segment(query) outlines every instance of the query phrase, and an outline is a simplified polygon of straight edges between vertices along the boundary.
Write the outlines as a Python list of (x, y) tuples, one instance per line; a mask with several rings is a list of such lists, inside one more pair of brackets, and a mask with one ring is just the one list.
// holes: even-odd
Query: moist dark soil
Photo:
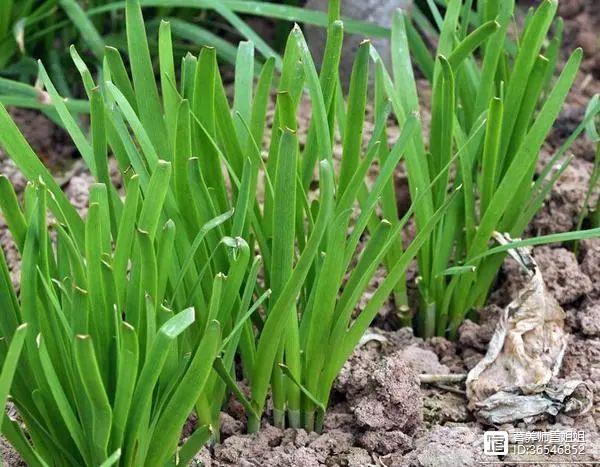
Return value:
[[(414, 336), (410, 328), (396, 329), (393, 304), (387, 304), (336, 380), (322, 435), (293, 429), (280, 430), (263, 421), (262, 431), (255, 435), (245, 434), (245, 416), (240, 404), (232, 399), (221, 416), (221, 443), (205, 447), (195, 461), (210, 466), (310, 467), (315, 466), (472, 466), (501, 459), (483, 455), (483, 432), (490, 428), (480, 424), (469, 411), (463, 385), (421, 385), (418, 374), (463, 374), (475, 366), (485, 353), (501, 310), (515, 297), (525, 281), (516, 262), (507, 258), (486, 307), (479, 311), (478, 322), (467, 320), (460, 329), (458, 342), (451, 342), (443, 338), (422, 339)], [(583, 241), (576, 256), (569, 244), (538, 247), (532, 251), (542, 272), (548, 289), (566, 311), (570, 340), (559, 377), (581, 379), (594, 389), (594, 410), (576, 419), (562, 414), (540, 422), (496, 427), (506, 431), (557, 430), (585, 430), (589, 463), (600, 461), (600, 283), (600, 239)], [(565, 58), (568, 51), (580, 46), (584, 49), (585, 59), (576, 83), (540, 157), (540, 170), (580, 122), (590, 97), (600, 91), (600, 2), (596, 0), (561, 0), (560, 12), (565, 21)], [(66, 134), (45, 117), (34, 111), (11, 110), (15, 120), (36, 152), (53, 172), (78, 209), (84, 214), (91, 177), (84, 168)], [(568, 231), (575, 227), (591, 174), (595, 147), (590, 141), (580, 138), (570, 149), (575, 158), (552, 190), (541, 211), (528, 227), (528, 236)], [(0, 216), (0, 243), (5, 252), (14, 282), (18, 284), (19, 256)], [(11, 179), (20, 194), (27, 181), (0, 151), (0, 172)], [(405, 178), (400, 170), (396, 177), (397, 193), (403, 210), (410, 204)], [(1, 439), (0, 448), (6, 466), (24, 465), (19, 456)], [(524, 460), (533, 466), (550, 459), (532, 455), (515, 458), (508, 456), (501, 460), (506, 466)], [(553, 455), (551, 461), (569, 464), (577, 459), (566, 455)], [(429, 116), (425, 108), (422, 116), (426, 127)]]

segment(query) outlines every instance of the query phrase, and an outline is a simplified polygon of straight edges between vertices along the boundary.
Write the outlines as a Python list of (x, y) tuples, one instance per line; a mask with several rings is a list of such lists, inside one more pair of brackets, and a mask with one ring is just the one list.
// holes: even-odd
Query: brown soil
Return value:
[[(600, 78), (600, 41), (598, 35), (598, 31), (600, 27), (600, 4), (595, 0), (561, 0), (559, 8), (559, 14), (564, 18), (565, 44), (564, 50), (572, 50), (574, 46), (581, 47), (584, 52), (584, 62), (582, 66), (582, 71), (593, 75), (596, 79)], [(596, 89), (598, 84), (596, 81)]]
[(19, 455), (6, 440), (2, 437), (0, 437), (0, 451), (4, 465), (12, 467), (22, 467), (26, 466), (26, 465)]
[[(10, 110), (11, 115), (29, 143), (44, 163), (60, 179), (64, 179), (77, 156), (77, 152), (67, 134), (42, 114), (35, 111), (15, 108)], [(0, 152), (0, 169), (1, 173), (11, 178), (17, 189), (25, 187), (26, 182), (15, 167), (13, 162)]]
[[(482, 435), (486, 428), (475, 421), (467, 408), (467, 401), (460, 386), (417, 385), (416, 374), (464, 373), (474, 366), (484, 355), (500, 309), (513, 296), (524, 280), (516, 264), (508, 259), (502, 272), (503, 277), (489, 304), (481, 313), (479, 324), (467, 320), (460, 330), (459, 340), (456, 344), (440, 338), (425, 340), (414, 337), (409, 327), (389, 332), (374, 328), (370, 331), (377, 336), (358, 349), (344, 367), (335, 385), (331, 408), (327, 415), (324, 434), (307, 433), (302, 430), (279, 430), (265, 423), (263, 431), (257, 435), (243, 435), (242, 417), (232, 423), (228, 414), (227, 433), (234, 426), (234, 434), (227, 437), (222, 444), (203, 451), (201, 457), (209, 466), (335, 466), (339, 465), (432, 466), (472, 466), (491, 458), (483, 456)], [(600, 292), (600, 277), (598, 273), (600, 241), (584, 242), (581, 260), (577, 261), (571, 252), (563, 248), (538, 247), (534, 251), (535, 258), (547, 279), (548, 289), (567, 311), (569, 329), (572, 335), (560, 376), (566, 378), (581, 378), (595, 390), (597, 407), (600, 402), (600, 309), (597, 298)], [(576, 420), (563, 414), (540, 423), (501, 426), (506, 431), (553, 430), (586, 430), (589, 450), (600, 447), (599, 423), (600, 417), (595, 411)], [(570, 462), (568, 456), (553, 456), (552, 461)], [(531, 466), (542, 459), (531, 458)], [(600, 460), (597, 453), (588, 459)]]
[[(55, 175), (58, 181), (67, 189), (76, 182), (72, 180), (74, 175), (73, 167), (82, 167), (81, 162), (77, 158), (77, 151), (73, 146), (68, 135), (51, 121), (39, 112), (23, 109), (10, 109), (11, 115), (28, 142), (44, 163)], [(14, 285), (18, 287), (19, 267), (19, 256), (3, 217), (0, 215), (0, 245), (4, 251)], [(16, 191), (20, 195), (27, 184), (27, 180), (16, 167), (13, 161), (0, 150), (0, 174), (5, 175), (12, 183)], [(84, 190), (87, 194), (87, 185)]]

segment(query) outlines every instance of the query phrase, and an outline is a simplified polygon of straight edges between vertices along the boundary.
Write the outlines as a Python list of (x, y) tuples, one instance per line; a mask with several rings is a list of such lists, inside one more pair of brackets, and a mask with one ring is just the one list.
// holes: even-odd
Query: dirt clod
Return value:
[(358, 466), (370, 464), (373, 460), (365, 449), (355, 446), (355, 437), (350, 433), (339, 430), (331, 430), (321, 435), (314, 433), (308, 433), (303, 430), (296, 430), (288, 429), (284, 431), (271, 426), (265, 426), (257, 435), (235, 435), (224, 440), (222, 444), (215, 446), (212, 461), (214, 466), (228, 466), (239, 465), (269, 467), (300, 466)]
[(397, 459), (393, 465), (398, 466), (441, 467), (478, 466), (482, 461), (489, 461), (496, 460), (492, 457), (483, 455), (482, 436), (480, 430), (465, 426), (437, 426), (415, 441), (415, 449), (405, 456)]
[(419, 347), (416, 345), (411, 345), (401, 350), (398, 355), (402, 359), (418, 374), (445, 374), (449, 373), (448, 367), (440, 363), (437, 355), (433, 351)]
[(587, 275), (591, 280), (593, 289), (591, 294), (593, 298), (600, 299), (600, 238), (587, 240), (582, 242), (581, 247), (583, 254), (583, 258), (581, 264), (581, 271)]
[(241, 434), (244, 430), (244, 424), (234, 418), (226, 412), (221, 412), (220, 417), (220, 423), (221, 435), (224, 437), (231, 436), (235, 434)]
[[(467, 319), (459, 329), (459, 343), (466, 348), (471, 348), (481, 352), (483, 352), (487, 349), (487, 345), (493, 334), (494, 328), (491, 320), (483, 324), (479, 324)], [(496, 316), (498, 316), (501, 311), (499, 307), (492, 305), (496, 310)]]
[[(548, 199), (540, 212), (536, 215), (531, 224), (532, 235), (538, 235), (571, 231), (575, 226), (576, 220), (583, 207), (593, 163), (581, 158), (575, 158), (561, 176), (557, 184), (553, 187)], [(573, 132), (569, 129), (564, 129), (566, 137)], [(581, 117), (573, 120), (579, 124)]]
[(572, 303), (586, 294), (592, 291), (592, 283), (589, 277), (582, 272), (573, 253), (565, 248), (553, 248), (546, 246), (535, 248), (535, 258), (543, 274), (544, 279), (548, 289), (561, 305)]
[(436, 391), (430, 396), (424, 398), (424, 420), (426, 424), (434, 425), (437, 424), (444, 424), (448, 422), (466, 422), (471, 418), (466, 406), (466, 399), (460, 395), (444, 391)]
[(578, 314), (580, 328), (582, 333), (587, 336), (595, 337), (600, 336), (600, 303), (591, 303), (587, 307), (582, 309)]
[(577, 336), (572, 336), (571, 341), (568, 346), (563, 361), (562, 374), (566, 377), (578, 377), (584, 380), (593, 381), (600, 381), (600, 339), (583, 339)]
[(411, 437), (398, 430), (394, 430), (392, 431), (369, 431), (360, 435), (358, 439), (359, 444), (370, 451), (385, 455), (396, 452), (405, 453), (413, 448), (413, 442)]
[(368, 429), (385, 430), (399, 430), (410, 435), (421, 425), (422, 411), (422, 399), (419, 382), (415, 371), (401, 358), (400, 354), (396, 353), (386, 358), (382, 362), (369, 377), (367, 386), (361, 395), (357, 398), (353, 410), (358, 425)]

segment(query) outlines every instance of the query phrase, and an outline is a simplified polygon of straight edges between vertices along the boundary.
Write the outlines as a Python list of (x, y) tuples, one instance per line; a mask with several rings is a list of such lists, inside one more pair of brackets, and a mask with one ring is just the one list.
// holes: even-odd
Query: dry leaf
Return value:
[(548, 415), (555, 415), (562, 410), (573, 415), (586, 412), (591, 406), (591, 390), (581, 381), (561, 381), (557, 377), (567, 345), (567, 335), (564, 329), (565, 313), (555, 299), (547, 292), (542, 275), (527, 249), (519, 249), (510, 253), (529, 274), (529, 281), (517, 298), (504, 309), (485, 356), (468, 374), (466, 385), (470, 408), (480, 420), (494, 425), (521, 420), (529, 421)]

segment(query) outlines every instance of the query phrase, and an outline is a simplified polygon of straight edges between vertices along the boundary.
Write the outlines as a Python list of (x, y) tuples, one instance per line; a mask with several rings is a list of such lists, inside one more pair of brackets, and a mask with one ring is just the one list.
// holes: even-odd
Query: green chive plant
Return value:
[[(415, 114), (404, 123), (401, 135), (392, 148), (387, 147), (385, 130), (390, 110), (380, 92), (375, 128), (367, 146), (362, 148), (369, 75), (370, 42), (364, 42), (358, 51), (347, 100), (342, 94), (337, 75), (344, 29), (339, 19), (339, 3), (331, 2), (330, 22), (324, 62), (318, 75), (299, 27), (294, 28), (288, 39), (277, 91), (275, 114), (266, 163), (260, 157), (259, 144), (263, 141), (266, 104), (272, 75), (270, 62), (263, 67), (254, 94), (250, 77), (253, 67), (251, 45), (245, 44), (240, 47), (236, 64), (233, 109), (229, 109), (221, 93), (213, 100), (220, 119), (215, 136), (232, 179), (240, 180), (237, 207), (246, 208), (247, 215), (236, 209), (236, 214), (246, 219), (242, 235), (253, 240), (264, 261), (263, 279), (271, 293), (264, 316), (254, 315), (252, 323), (246, 322), (240, 342), (240, 358), (244, 375), (252, 391), (248, 399), (227, 376), (230, 388), (238, 395), (248, 412), (248, 429), (252, 432), (258, 430), (270, 387), (273, 407), (273, 420), (276, 425), (320, 430), (334, 379), (392, 290), (405, 297), (405, 291), (396, 289), (409, 263), (457, 194), (456, 186), (407, 249), (403, 251), (400, 234), (412, 211), (399, 220), (393, 202), (383, 207), (383, 220), (374, 212), (380, 197), (393, 191), (392, 174), (418, 126)], [(312, 105), (312, 115), (304, 145), (300, 148), (296, 114), (306, 89)], [(355, 314), (358, 302), (376, 271), (384, 263), (389, 273), (365, 309)], [(336, 172), (332, 147), (335, 133), (342, 138), (342, 160)], [(365, 182), (366, 173), (376, 159), (380, 168), (379, 175), (369, 188)], [(252, 199), (260, 176), (264, 190), (263, 206)], [(235, 141), (249, 154), (243, 164), (237, 161)], [(314, 197), (314, 175), (318, 165), (318, 197)]]
[[(92, 53), (102, 54), (103, 40), (94, 27), (93, 21), (88, 19), (79, 2), (72, 0), (38, 0), (22, 1), (6, 0), (0, 6), (0, 67), (2, 76), (28, 81), (35, 73), (37, 68), (34, 57), (44, 58), (50, 65), (55, 78), (63, 90), (69, 90), (68, 78), (64, 72), (64, 55), (57, 46), (57, 41), (68, 43), (78, 40), (79, 32), (83, 36)], [(1, 93), (14, 98), (22, 93), (22, 89), (10, 82), (3, 82), (0, 86)], [(92, 8), (96, 7), (105, 2), (91, 1), (87, 5)]]
[[(496, 60), (479, 74), (471, 54), (484, 44), (493, 50), (504, 23), (490, 19), (469, 35), (455, 36), (460, 1), (449, 2), (440, 53), (431, 69), (434, 84), (430, 155), (425, 149), (403, 15), (395, 16), (393, 73), (391, 77), (367, 40), (358, 49), (348, 94), (344, 94), (337, 78), (343, 32), (338, 2), (331, 2), (325, 59), (318, 74), (299, 27), (290, 33), (275, 87), (276, 56), (260, 64), (256, 84), (254, 44), (244, 41), (236, 51), (232, 104), (220, 75), (215, 48), (203, 47), (198, 55), (187, 54), (176, 72), (171, 25), (163, 21), (158, 32), (158, 81), (155, 75), (139, 0), (125, 1), (128, 66), (117, 49), (105, 48), (100, 80), (95, 79), (74, 47), (70, 51), (86, 90), (91, 115), (88, 138), (41, 63), (38, 74), (57, 114), (98, 183), (91, 188), (88, 215), (83, 221), (23, 139), (5, 111), (0, 111), (0, 143), (32, 182), (21, 206), (4, 180), (1, 207), (23, 257), (23, 278), (18, 296), (3, 273), (9, 313), (4, 335), (13, 335), (16, 324), (27, 322), (34, 328), (26, 342), (26, 362), (17, 373), (13, 395), (28, 432), (11, 422), (6, 435), (30, 463), (84, 463), (160, 464), (186, 461), (218, 427), (219, 412), (229, 392), (238, 397), (247, 411), (249, 431), (258, 431), (270, 388), (274, 424), (320, 430), (334, 379), (390, 293), (406, 308), (405, 270), (418, 252), (425, 309), (420, 318), (427, 335), (456, 324), (470, 305), (451, 313), (438, 312), (430, 290), (442, 290), (449, 311), (464, 298), (453, 280), (469, 280), (465, 293), (490, 285), (471, 268), (496, 258), (511, 245), (489, 249), (487, 244), (506, 212), (510, 193), (519, 191), (544, 139), (573, 80), (579, 54), (570, 60), (536, 116), (530, 108), (524, 131), (514, 136), (522, 140), (510, 162), (496, 155), (500, 146), (493, 106), (503, 102), (506, 78)], [(398, 218), (392, 178), (397, 164), (405, 156), (413, 204), (404, 218)], [(457, 105), (457, 82), (467, 87), (485, 77), (488, 89), (479, 114)], [(364, 134), (371, 60), (374, 64), (374, 128), (369, 138)], [(181, 427), (193, 409), (201, 427), (180, 450), (176, 450)], [(388, 273), (362, 311), (357, 305), (375, 273), (383, 266)], [(124, 188), (124, 201), (109, 175), (107, 154), (116, 158)], [(405, 249), (399, 235), (414, 211), (418, 233)], [(308, 128), (298, 128), (297, 115), (302, 99), (310, 99), (312, 111)], [(519, 53), (525, 58), (540, 29), (534, 16)], [(391, 148), (387, 142), (387, 124), (393, 110), (402, 132)], [(476, 186), (486, 187), (488, 199), (475, 229)], [(46, 208), (55, 216), (56, 248), (47, 231)], [(276, 92), (274, 120), (268, 132), (267, 111), (273, 88)], [(542, 181), (529, 198), (539, 205), (548, 187)], [(343, 144), (340, 163), (332, 155), (337, 136)], [(250, 385), (249, 396), (237, 384), (241, 377)], [(376, 165), (377, 177), (369, 184), (366, 173)], [(271, 136), (264, 155), (262, 149), (265, 136)], [(549, 241), (537, 238), (520, 244)]]
[(46, 16), (52, 10), (54, 2), (49, 1), (35, 2), (23, 2), (5, 1), (0, 6), (0, 68), (4, 69), (14, 61), (15, 57), (20, 51), (24, 52), (24, 36), (27, 23), (33, 24)]
[[(102, 146), (102, 162), (108, 145), (114, 154), (125, 179), (135, 172), (142, 187), (150, 168), (157, 164), (159, 154), (173, 165), (173, 183), (165, 183), (165, 216), (188, 229), (190, 242), (201, 225), (230, 212), (216, 230), (205, 233), (205, 247), (196, 253), (209, 264), (226, 265), (231, 259), (218, 248), (221, 237), (246, 239), (250, 250), (259, 250), (263, 268), (256, 258), (244, 278), (244, 294), (224, 294), (232, 304), (240, 302), (246, 307), (254, 293), (257, 303), (270, 294), (263, 314), (251, 312), (251, 320), (242, 320), (233, 345), (218, 360), (208, 385), (223, 391), (208, 403), (201, 398), (195, 409), (203, 424), (215, 426), (226, 387), (238, 396), (248, 411), (249, 431), (258, 430), (270, 387), (275, 424), (295, 426), (320, 429), (333, 380), (386, 299), (400, 281), (409, 263), (455, 197), (459, 187), (455, 187), (405, 252), (399, 235), (412, 213), (399, 220), (393, 203), (386, 206), (382, 218), (376, 210), (381, 195), (393, 189), (392, 174), (418, 126), (416, 114), (407, 119), (397, 142), (391, 148), (384, 142), (390, 109), (381, 93), (374, 133), (364, 149), (363, 139), (371, 47), (367, 40), (360, 46), (347, 102), (342, 95), (338, 77), (343, 31), (338, 4), (333, 3), (325, 63), (318, 75), (300, 29), (295, 27), (288, 39), (277, 88), (275, 112), (265, 163), (260, 150), (267, 130), (267, 109), (273, 87), (276, 58), (267, 59), (254, 85), (255, 60), (253, 43), (243, 42), (237, 51), (233, 101), (230, 105), (213, 49), (205, 46), (197, 57), (190, 54), (183, 59), (179, 73), (175, 73), (170, 24), (164, 22), (158, 31), (160, 82), (154, 79), (141, 10), (137, 0), (129, 0), (126, 5), (131, 74), (116, 49), (107, 49), (104, 64), (105, 81), (96, 86), (86, 66), (73, 48), (72, 54), (90, 97), (91, 119), (91, 145), (87, 141), (41, 65), (40, 75), (63, 123), (99, 181), (108, 179), (104, 163), (96, 163), (94, 148)], [(355, 308), (381, 263), (390, 271), (365, 309), (355, 316)], [(304, 147), (300, 148), (296, 115), (302, 98), (310, 98), (313, 111)], [(239, 388), (234, 370), (234, 343), (239, 342), (239, 362), (252, 392), (248, 399)], [(334, 135), (342, 135), (343, 157), (338, 171), (333, 156)], [(371, 187), (364, 180), (375, 160), (381, 171)], [(264, 193), (262, 199), (256, 197), (259, 180)], [(205, 293), (210, 293), (210, 281), (206, 281)]]
[[(439, 40), (432, 76), (431, 123), (428, 136), (419, 125), (408, 147), (405, 159), (412, 200), (422, 195), (415, 207), (417, 229), (426, 225), (431, 216), (448, 198), (447, 184), (465, 187), (418, 254), (420, 306), (414, 323), (422, 336), (447, 335), (454, 336), (469, 311), (483, 304), (504, 257), (502, 253), (483, 258), (495, 231), (504, 232), (518, 238), (541, 206), (545, 196), (571, 159), (563, 157), (569, 146), (585, 127), (584, 121), (537, 178), (535, 174), (539, 152), (558, 114), (575, 78), (583, 53), (577, 49), (567, 61), (558, 78), (554, 80), (561, 34), (559, 21), (554, 36), (547, 38), (557, 10), (557, 0), (545, 0), (529, 15), (522, 31), (515, 32), (514, 47), (509, 46), (509, 29), (513, 23), (514, 1), (498, 2), (480, 2), (478, 15), (474, 20), (469, 1), (449, 0), (444, 18), (439, 23)], [(401, 125), (419, 108), (417, 88), (411, 65), (410, 46), (407, 39), (407, 18), (399, 11), (394, 18), (392, 32), (392, 75), (388, 74), (376, 53), (372, 54), (379, 67), (375, 93), (382, 93), (391, 100), (394, 113)], [(452, 171), (446, 168), (457, 148), (463, 148)], [(440, 178), (432, 191), (426, 192), (434, 177)], [(468, 28), (472, 19), (479, 26), (470, 33)], [(600, 109), (594, 107), (585, 120), (591, 119)], [(408, 324), (412, 317), (405, 313), (404, 320)], [(558, 161), (560, 170), (551, 172)]]
[[(57, 89), (66, 97), (79, 96), (81, 92), (78, 78), (73, 76), (66, 45), (76, 43), (81, 53), (95, 62), (94, 70), (104, 57), (104, 46), (109, 45), (124, 51), (127, 47), (124, 16), (124, 1), (89, 0), (83, 3), (76, 0), (41, 0), (21, 1), (7, 0), (0, 3), (0, 101), (6, 104), (40, 108), (52, 115), (51, 111), (36, 98), (36, 88), (25, 83), (32, 81), (37, 73), (36, 57), (48, 64), (48, 71)], [(185, 0), (173, 2), (161, 0), (142, 2), (148, 13), (150, 27), (158, 28), (160, 22), (158, 18), (173, 16), (173, 34), (178, 41), (176, 50), (181, 51), (185, 43), (191, 41), (218, 47), (220, 57), (231, 63), (235, 62), (236, 48), (228, 40), (221, 38), (218, 32), (223, 29), (233, 36), (237, 35), (253, 40), (263, 55), (276, 55), (272, 47), (263, 40), (228, 6), (216, 0), (209, 0), (200, 4), (192, 0)], [(75, 107), (83, 112), (90, 109)], [(151, 46), (155, 51), (157, 44), (153, 42)]]
[[(276, 100), (274, 121), (266, 166), (262, 174), (265, 196), (263, 210), (257, 209), (250, 227), (264, 261), (264, 278), (272, 293), (263, 319), (254, 330), (247, 328), (248, 338), (240, 348), (244, 374), (251, 384), (251, 398), (243, 403), (249, 410), (249, 431), (257, 431), (270, 384), (273, 409), (273, 421), (278, 426), (288, 426), (320, 430), (334, 379), (384, 302), (404, 273), (409, 263), (456, 195), (457, 189), (452, 193), (406, 250), (402, 251), (400, 234), (411, 213), (399, 220), (394, 208), (388, 219), (379, 217), (374, 211), (383, 192), (393, 189), (393, 173), (417, 127), (417, 116), (408, 118), (396, 143), (390, 148), (383, 142), (389, 109), (383, 108), (376, 120), (374, 133), (363, 151), (363, 135), (369, 76), (370, 42), (364, 41), (357, 52), (347, 103), (339, 93), (337, 68), (341, 51), (342, 24), (334, 20), (330, 27), (324, 63), (319, 77), (300, 29), (295, 26), (288, 39)], [(296, 116), (305, 87), (311, 100), (312, 114), (305, 145), (300, 149)], [(357, 310), (358, 303), (378, 268), (391, 258), (388, 265), (388, 274), (364, 310)], [(333, 134), (339, 129), (342, 134), (342, 158), (337, 172), (332, 154)], [(317, 161), (322, 154), (326, 157), (319, 163), (318, 197), (311, 199), (311, 184)], [(364, 178), (376, 159), (379, 164), (379, 174), (368, 188)], [(259, 166), (255, 165), (251, 178), (256, 179)]]
[[(591, 118), (586, 127), (586, 135), (596, 146), (593, 170), (589, 182), (582, 209), (579, 216), (577, 224), (577, 229), (581, 229), (586, 218), (592, 228), (600, 228), (600, 195), (597, 193), (600, 188), (600, 135), (598, 131), (598, 123), (595, 118)], [(595, 112), (600, 102), (600, 95), (597, 94), (591, 99), (586, 111), (586, 117)], [(594, 205), (591, 204), (595, 194), (597, 198)]]
[[(41, 0), (23, 1), (5, 0), (0, 7), (0, 102), (9, 105), (40, 109), (56, 121), (55, 115), (38, 88), (25, 83), (33, 81), (37, 73), (35, 58), (41, 59), (49, 65), (48, 71), (61, 95), (71, 97), (67, 103), (71, 110), (81, 113), (89, 113), (89, 106), (73, 97), (81, 94), (77, 79), (73, 78), (68, 57), (57, 44), (77, 44), (79, 51), (98, 63), (103, 60), (105, 44), (123, 51), (128, 47), (124, 24), (125, 1), (89, 0), (82, 4), (76, 0)], [(237, 48), (217, 32), (224, 30), (253, 42), (261, 56), (257, 61), (275, 57), (277, 69), (281, 68), (281, 59), (275, 51), (283, 42), (279, 39), (288, 28), (291, 21), (328, 27), (328, 14), (295, 5), (296, 1), (285, 0), (280, 2), (221, 0), (141, 0), (141, 6), (145, 9), (148, 25), (153, 31), (158, 28), (160, 18), (168, 18), (178, 53), (200, 44), (215, 47), (219, 60), (235, 65)], [(413, 25), (408, 23), (407, 32), (419, 67), (427, 76), (431, 76), (433, 61), (422, 38)], [(261, 17), (276, 22), (277, 32), (276, 44), (268, 44), (239, 15)], [(390, 30), (364, 21), (344, 18), (346, 32), (371, 37), (389, 37)], [(420, 26), (427, 20), (417, 7), (412, 11)], [(153, 40), (150, 47), (155, 52), (157, 45)]]
[[(29, 465), (57, 465), (161, 465), (188, 461), (209, 437), (218, 437), (218, 419), (227, 388), (223, 375), (231, 373), (243, 324), (269, 294), (265, 291), (251, 308), (261, 258), (251, 259), (250, 245), (238, 235), (227, 235), (243, 228), (246, 199), (228, 193), (219, 158), (221, 154), (214, 141), (218, 115), (209, 100), (225, 96), (223, 88), (214, 85), (218, 71), (214, 49), (207, 49), (197, 62), (191, 56), (184, 62), (193, 105), (176, 91), (169, 28), (164, 24), (160, 33), (163, 98), (159, 98), (139, 4), (131, 0), (127, 6), (127, 28), (131, 49), (131, 78), (118, 51), (109, 48), (104, 61), (104, 76), (112, 80), (96, 85), (88, 68), (73, 48), (72, 54), (88, 94), (90, 110), (89, 140), (40, 63), (40, 77), (58, 115), (97, 181), (90, 189), (90, 202), (86, 218), (82, 219), (20, 133), (4, 108), (0, 106), (0, 145), (30, 181), (22, 206), (6, 178), (0, 178), (0, 207), (22, 257), (20, 289), (14, 291), (5, 264), (2, 272), (3, 336), (12, 336), (20, 323), (28, 323), (30, 328), (11, 394), (25, 427), (17, 421), (7, 421), (2, 432)], [(198, 414), (199, 429), (179, 450), (181, 429), (192, 411)], [(119, 165), (124, 198), (109, 176), (108, 159), (109, 150)], [(242, 205), (235, 213), (232, 207), (237, 198)], [(48, 229), (47, 210), (55, 220)]]
[[(28, 330), (28, 325), (25, 323), (16, 327), (13, 334), (10, 338), (10, 340), (5, 337), (2, 341), (2, 348), (0, 357), (2, 362), (2, 369), (0, 373), (0, 405), (4, 412), (11, 388), (16, 370), (24, 344), (26, 335)], [(4, 416), (0, 422), (0, 429), (4, 420)]]
[[(211, 367), (218, 354), (225, 360), (236, 351), (239, 318), (247, 314), (252, 288), (240, 299), (239, 289), (249, 261), (249, 247), (243, 240), (224, 237), (221, 241), (229, 260), (224, 270), (212, 275), (216, 266), (199, 251), (206, 246), (206, 236), (231, 216), (229, 212), (198, 227), (195, 238), (190, 242), (182, 219), (166, 219), (172, 163), (157, 160), (144, 188), (142, 178), (136, 174), (127, 179), (125, 200), (121, 202), (112, 184), (97, 183), (90, 188), (90, 202), (86, 219), (82, 220), (20, 134), (4, 108), (0, 107), (1, 144), (28, 177), (39, 181), (27, 186), (22, 206), (6, 177), (0, 177), (0, 208), (22, 257), (19, 292), (14, 290), (2, 255), (1, 303), (4, 311), (0, 324), (3, 336), (13, 335), (22, 322), (30, 325), (23, 353), (10, 394), (22, 420), (5, 420), (2, 432), (29, 465), (162, 465), (190, 460), (212, 434), (212, 415), (218, 412), (225, 393)], [(204, 415), (195, 434), (178, 450), (183, 426), (194, 408)], [(95, 145), (97, 169), (103, 162), (106, 171), (106, 144)], [(48, 228), (47, 209), (57, 218)], [(92, 129), (96, 144), (102, 133)]]
[[(24, 355), (19, 364), (10, 394), (21, 420), (4, 419), (2, 433), (29, 465), (161, 465), (174, 458), (183, 424), (206, 385), (212, 362), (220, 347), (221, 331), (216, 319), (208, 322), (189, 308), (176, 314), (166, 307), (156, 305), (164, 291), (165, 273), (159, 273), (159, 262), (168, 261), (164, 251), (172, 246), (174, 228), (171, 222), (159, 233), (156, 189), (141, 203), (137, 179), (132, 180), (124, 216), (130, 216), (119, 225), (119, 247), (111, 252), (106, 187), (100, 184), (94, 186), (86, 222), (84, 245), (78, 245), (68, 225), (57, 224), (52, 229), (57, 235), (56, 250), (52, 245), (46, 225), (47, 202), (54, 203), (51, 192), (42, 182), (28, 187), (24, 209), (20, 206), (8, 180), (2, 177), (2, 209), (22, 256), (20, 289), (17, 295), (11, 284), (6, 264), (2, 261), (2, 331), (5, 336), (21, 322), (27, 322), (32, 331), (26, 338)], [(143, 273), (126, 279), (122, 261), (131, 261), (134, 268), (143, 263)], [(183, 450), (183, 456), (198, 438), (210, 433), (205, 428), (199, 430)], [(154, 187), (163, 174), (157, 169)], [(141, 205), (139, 217), (135, 213), (138, 201)]]

